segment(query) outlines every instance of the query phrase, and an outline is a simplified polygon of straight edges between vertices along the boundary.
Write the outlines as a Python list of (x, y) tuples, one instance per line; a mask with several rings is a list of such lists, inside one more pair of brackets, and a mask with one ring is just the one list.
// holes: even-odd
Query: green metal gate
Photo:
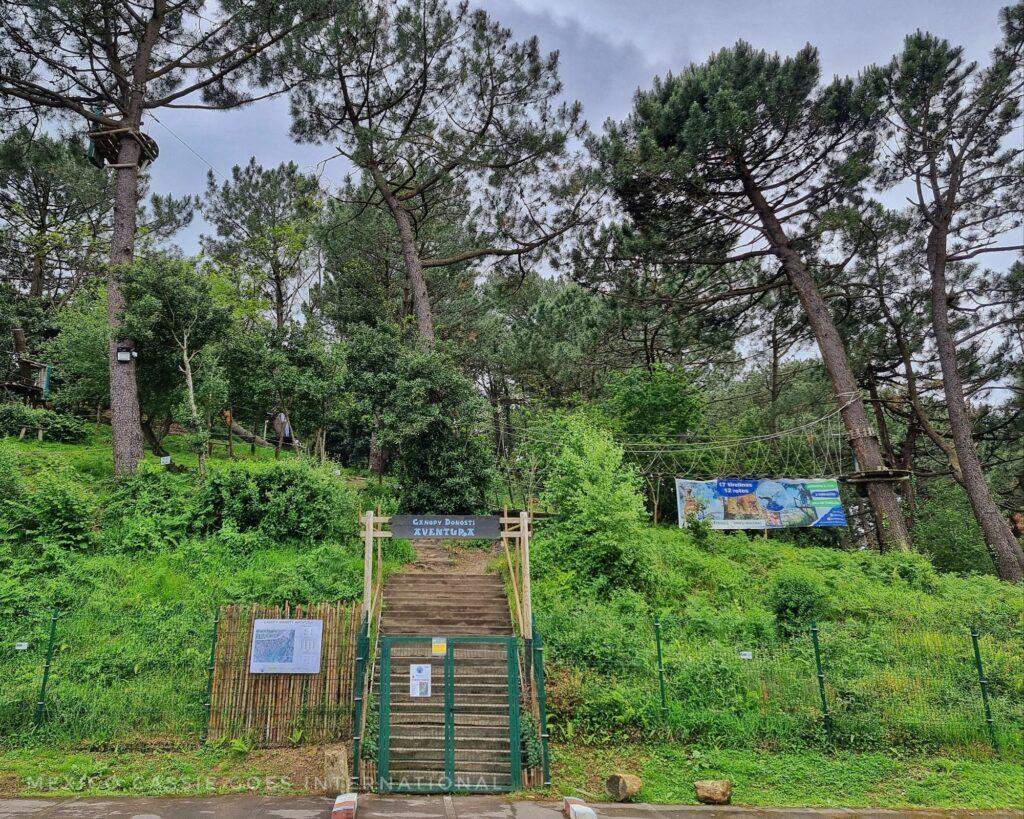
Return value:
[(467, 792), (502, 792), (520, 790), (522, 783), (522, 758), (520, 736), (520, 690), (518, 645), (516, 637), (485, 636), (447, 637), (386, 636), (381, 639), (378, 786), (379, 792), (432, 793)]

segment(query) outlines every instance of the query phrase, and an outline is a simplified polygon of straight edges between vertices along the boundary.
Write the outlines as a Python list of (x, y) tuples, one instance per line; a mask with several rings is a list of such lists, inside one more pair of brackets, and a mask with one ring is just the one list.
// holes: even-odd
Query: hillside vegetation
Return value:
[[(1024, 707), (1024, 606), (1018, 589), (988, 576), (938, 573), (925, 557), (794, 545), (779, 538), (649, 526), (636, 478), (607, 434), (577, 418), (545, 458), (545, 503), (558, 513), (540, 525), (535, 544), (535, 614), (547, 647), (549, 707), (558, 787), (583, 787), (618, 754), (650, 773), (648, 798), (688, 801), (672, 777), (709, 772), (748, 781), (751, 760), (770, 757), (805, 771), (788, 790), (787, 803), (829, 804), (828, 789), (809, 775), (815, 759), (832, 768), (897, 778), (913, 758), (930, 770), (952, 765), (959, 783), (926, 804), (1016, 805)], [(306, 461), (212, 457), (209, 477), (147, 465), (134, 479), (114, 485), (104, 433), (77, 445), (0, 440), (0, 475), (5, 483), (0, 532), (0, 672), (7, 683), (0, 690), (0, 763), (26, 776), (40, 768), (45, 747), (98, 752), (176, 750), (166, 764), (224, 767), (223, 752), (212, 749), (193, 756), (203, 726), (207, 660), (216, 604), (231, 601), (298, 603), (356, 599), (361, 591), (362, 562), (356, 527), (358, 507), (381, 501), (392, 506), (393, 486)], [(52, 609), (60, 610), (46, 717), (38, 730), (31, 720)], [(971, 625), (979, 627), (1001, 760), (986, 731), (970, 636)], [(810, 622), (817, 621), (834, 727), (832, 745), (826, 741), (810, 636)], [(668, 714), (661, 711), (653, 623), (661, 623)], [(407, 543), (388, 543), (388, 570), (410, 558)], [(749, 790), (752, 802), (783, 798), (770, 788)], [(901, 787), (902, 798), (884, 804), (912, 803), (925, 792)], [(849, 782), (854, 803), (880, 803)], [(171, 436), (175, 460), (191, 463)], [(11, 650), (19, 639), (31, 642), (28, 652)], [(996, 796), (982, 782), (998, 783)]]
[[(43, 743), (65, 747), (184, 747), (196, 745), (203, 726), (208, 657), (217, 605), (228, 602), (293, 603), (357, 599), (362, 594), (362, 548), (357, 539), (359, 506), (372, 502), (353, 487), (363, 481), (334, 468), (321, 468), (291, 459), (274, 460), (265, 450), (234, 463), (213, 457), (209, 477), (200, 480), (193, 470), (173, 474), (152, 462), (129, 481), (113, 484), (108, 445), (102, 432), (81, 445), (0, 441), (0, 474), (4, 483), (0, 516), (0, 664), (0, 745)], [(58, 610), (56, 651), (42, 728), (31, 727), (53, 610)], [(388, 549), (388, 569), (404, 561), (403, 542)], [(169, 444), (175, 460), (189, 465), (190, 454), (172, 438)], [(28, 651), (14, 651), (14, 642), (29, 642)]]

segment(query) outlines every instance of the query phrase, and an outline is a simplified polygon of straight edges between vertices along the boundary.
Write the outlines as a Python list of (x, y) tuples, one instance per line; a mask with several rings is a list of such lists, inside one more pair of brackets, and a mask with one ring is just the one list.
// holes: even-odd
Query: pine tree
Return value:
[(143, 455), (135, 359), (118, 362), (118, 350), (133, 351), (135, 342), (119, 333), (124, 305), (119, 272), (132, 261), (135, 250), (140, 170), (144, 163), (142, 126), (147, 114), (163, 108), (198, 108), (223, 109), (244, 105), (260, 96), (253, 89), (271, 84), (281, 86), (282, 78), (271, 58), (287, 38), (302, 31), (314, 14), (324, 15), (331, 8), (308, 0), (268, 3), (257, 0), (227, 0), (215, 4), (196, 0), (69, 0), (57, 4), (35, 0), (0, 0), (0, 110), (13, 119), (46, 109), (87, 122), (95, 131), (105, 131), (116, 144), (115, 179), (107, 293), (111, 336), (109, 350), (114, 466), (118, 475), (133, 472)]
[(985, 310), (985, 276), (967, 293), (957, 289), (953, 280), (957, 266), (992, 252), (1024, 250), (1019, 237), (1024, 215), (1020, 207), (1024, 189), (1024, 150), (1012, 132), (1021, 120), (1020, 96), (1024, 87), (1024, 2), (1002, 11), (1004, 39), (986, 70), (964, 59), (963, 49), (922, 31), (907, 37), (903, 52), (888, 66), (875, 73), (888, 101), (883, 130), (889, 149), (880, 176), (882, 183), (896, 184), (910, 179), (911, 201), (924, 237), (919, 257), (930, 277), (931, 327), (941, 366), (944, 392), (959, 474), (1003, 580), (1024, 581), (1024, 552), (988, 488), (974, 436), (963, 383), (962, 361), (958, 361), (957, 302), (963, 297), (972, 303), (964, 306), (974, 312)]
[[(640, 227), (655, 236), (663, 250), (686, 262), (722, 265), (752, 258), (774, 258), (801, 304), (829, 375), (846, 431), (862, 471), (883, 473), (886, 469), (878, 439), (871, 428), (855, 374), (818, 279), (824, 271), (811, 264), (827, 223), (821, 216), (853, 197), (870, 167), (874, 105), (872, 89), (844, 78), (821, 88), (818, 54), (810, 45), (786, 60), (741, 42), (680, 74), (656, 80), (652, 90), (638, 93), (633, 115), (624, 123), (611, 127), (601, 149), (621, 204)], [(879, 540), (886, 548), (909, 549), (910, 543), (905, 518), (892, 482), (874, 481), (867, 485)]]

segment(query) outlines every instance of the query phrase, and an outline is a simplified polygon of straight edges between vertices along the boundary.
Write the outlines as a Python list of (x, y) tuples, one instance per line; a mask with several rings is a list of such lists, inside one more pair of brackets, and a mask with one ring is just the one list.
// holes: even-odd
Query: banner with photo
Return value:
[(677, 478), (676, 483), (678, 509), (680, 526), (685, 528), (690, 517), (707, 522), (715, 529), (777, 529), (799, 527), (834, 527), (847, 525), (846, 514), (841, 502), (838, 482), (832, 479), (723, 479), (700, 481)]

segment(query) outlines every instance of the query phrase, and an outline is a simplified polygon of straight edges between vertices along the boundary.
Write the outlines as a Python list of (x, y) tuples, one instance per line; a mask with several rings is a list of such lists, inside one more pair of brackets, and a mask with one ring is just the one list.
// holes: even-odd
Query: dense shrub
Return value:
[(356, 496), (341, 480), (326, 469), (299, 462), (278, 462), (269, 468), (238, 467), (213, 473), (205, 482), (196, 500), (194, 529), (203, 533), (218, 532), (227, 525), (242, 533), (255, 531), (276, 542), (314, 543), (331, 540), (340, 540), (358, 535), (358, 505)]
[(33, 409), (18, 403), (0, 404), (0, 435), (12, 436), (19, 435), (23, 427), (31, 430), (42, 429), (45, 439), (65, 443), (80, 443), (87, 439), (89, 432), (89, 425), (81, 420), (72, 416), (43, 409)]
[(827, 598), (825, 590), (821, 582), (813, 572), (799, 567), (785, 567), (776, 574), (769, 589), (767, 597), (769, 606), (774, 613), (780, 629), (787, 633), (792, 633), (809, 625), (812, 621), (824, 615)]
[(551, 586), (543, 585), (535, 603), (538, 625), (551, 653), (561, 661), (578, 668), (609, 674), (622, 675), (648, 672), (653, 666), (653, 635), (651, 614), (642, 598), (627, 590), (615, 591), (607, 602), (599, 601), (568, 584), (561, 592), (554, 592)]
[(446, 512), (465, 514), (487, 510), (489, 491), (493, 480), (492, 453), (482, 437), (475, 430), (439, 429), (433, 433), (419, 436), (404, 443), (401, 447), (396, 466), (396, 477), (401, 489), (400, 510), (408, 512)]
[(547, 468), (547, 477), (543, 499), (555, 512), (555, 519), (543, 526), (543, 535), (538, 544), (540, 565), (556, 563), (571, 568), (586, 581), (604, 581), (611, 587), (643, 588), (650, 580), (651, 558), (643, 525), (645, 513), (637, 475), (623, 460), (623, 452), (608, 433), (577, 417), (569, 420), (559, 446)]
[(190, 514), (187, 479), (166, 471), (143, 467), (134, 475), (121, 479), (106, 504), (103, 520), (102, 542), (105, 548), (122, 552), (152, 552), (178, 545), (186, 534)]
[(912, 535), (915, 548), (930, 558), (936, 569), (944, 572), (996, 574), (996, 569), (982, 532), (974, 516), (965, 492), (951, 481), (933, 480), (920, 488), (918, 508), (915, 513)]
[(52, 569), (65, 561), (70, 554), (87, 550), (94, 544), (93, 509), (80, 485), (69, 476), (47, 471), (36, 476), (32, 485), (13, 498), (8, 498), (0, 509), (0, 541), (10, 544), (18, 557), (32, 563), (37, 570), (44, 571)]

